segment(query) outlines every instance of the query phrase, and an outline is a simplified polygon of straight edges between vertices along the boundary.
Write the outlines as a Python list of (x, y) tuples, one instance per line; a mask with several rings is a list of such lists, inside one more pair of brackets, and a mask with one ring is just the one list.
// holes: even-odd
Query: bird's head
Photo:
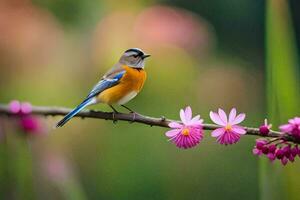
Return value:
[(149, 54), (145, 54), (141, 49), (137, 48), (132, 48), (127, 50), (126, 50), (121, 57), (119, 61), (121, 65), (126, 65), (133, 68), (144, 68), (145, 63), (145, 59), (150, 56)]

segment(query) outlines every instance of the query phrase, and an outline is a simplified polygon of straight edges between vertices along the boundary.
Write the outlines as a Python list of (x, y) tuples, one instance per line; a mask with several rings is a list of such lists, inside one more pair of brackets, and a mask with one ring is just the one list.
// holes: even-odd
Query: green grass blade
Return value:
[[(297, 70), (297, 50), (293, 27), (287, 0), (267, 0), (266, 11), (266, 42), (267, 82), (267, 110), (269, 119), (276, 127), (281, 123), (285, 123), (287, 119), (299, 114), (300, 105), (299, 104), (300, 95), (299, 91), (299, 73)], [(262, 200), (287, 199), (296, 199), (298, 195), (296, 192), (300, 185), (296, 180), (300, 180), (300, 176), (296, 173), (299, 168), (297, 164), (284, 168), (278, 164), (269, 164), (269, 161), (263, 160), (260, 163), (260, 196)], [(287, 184), (292, 182), (294, 185)]]

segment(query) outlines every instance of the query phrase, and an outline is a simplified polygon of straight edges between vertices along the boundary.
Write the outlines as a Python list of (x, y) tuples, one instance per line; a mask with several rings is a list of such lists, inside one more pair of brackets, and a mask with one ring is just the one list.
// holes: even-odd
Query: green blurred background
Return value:
[[(142, 92), (128, 106), (145, 115), (178, 119), (179, 108), (191, 105), (195, 114), (199, 113), (209, 123), (208, 112), (221, 107), (227, 110), (235, 106), (239, 111), (247, 113), (246, 125), (259, 126), (267, 115), (271, 118), (275, 127), (289, 118), (299, 113), (299, 71), (297, 47), (300, 42), (300, 5), (299, 1), (275, 0), (262, 1), (242, 0), (223, 1), (193, 0), (146, 0), (142, 1), (126, 0), (122, 1), (110, 0), (1, 0), (0, 5), (0, 103), (7, 103), (13, 99), (30, 102), (35, 105), (74, 107), (78, 104), (106, 70), (115, 63), (123, 51), (132, 47), (138, 47), (153, 55), (146, 64), (148, 79)], [(62, 128), (53, 130), (53, 126), (61, 117), (43, 117), (49, 133), (44, 136), (26, 138), (10, 123), (11, 119), (2, 116), (0, 150), (0, 199), (216, 199), (298, 199), (300, 186), (299, 161), (284, 168), (280, 165), (273, 165), (252, 155), (254, 136), (243, 137), (238, 144), (228, 147), (217, 145), (213, 138), (208, 137), (195, 149), (179, 150), (164, 137), (165, 129), (121, 122), (116, 125), (108, 121), (89, 119), (74, 119)], [(111, 110), (103, 104), (92, 108), (107, 111)]]

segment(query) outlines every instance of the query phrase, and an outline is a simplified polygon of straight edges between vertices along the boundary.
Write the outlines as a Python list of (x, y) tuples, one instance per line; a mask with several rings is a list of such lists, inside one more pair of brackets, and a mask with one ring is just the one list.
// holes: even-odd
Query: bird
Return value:
[(147, 76), (145, 69), (145, 59), (151, 56), (148, 54), (144, 53), (141, 49), (137, 48), (130, 48), (124, 52), (117, 63), (109, 70), (108, 70), (100, 80), (92, 89), (84, 100), (61, 120), (56, 124), (56, 127), (61, 127), (69, 121), (73, 117), (83, 109), (88, 106), (95, 104), (101, 103), (109, 105), (113, 110), (113, 114), (118, 113), (118, 111), (112, 106), (116, 105), (120, 105), (131, 112), (136, 113), (132, 110), (124, 105), (135, 97), (142, 89), (146, 80)]

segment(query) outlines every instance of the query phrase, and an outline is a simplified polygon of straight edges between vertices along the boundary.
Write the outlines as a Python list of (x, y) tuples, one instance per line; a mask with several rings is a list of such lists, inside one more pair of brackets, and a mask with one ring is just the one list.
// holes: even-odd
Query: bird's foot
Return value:
[(120, 113), (111, 105), (109, 105), (112, 109), (113, 110), (112, 115), (113, 119), (113, 123), (116, 124), (118, 120), (115, 118), (115, 115)]
[(113, 122), (115, 125), (118, 121), (116, 118), (116, 114), (119, 114), (119, 112), (114, 112), (116, 111), (112, 112)]
[(121, 105), (122, 107), (126, 109), (132, 113), (135, 113), (135, 111), (134, 111), (128, 107), (124, 105)]
[(136, 116), (137, 115), (139, 114), (128, 107), (124, 105), (120, 105), (123, 107), (129, 111), (130, 111), (130, 112), (132, 115), (132, 120), (128, 123), (132, 123), (135, 122)]

